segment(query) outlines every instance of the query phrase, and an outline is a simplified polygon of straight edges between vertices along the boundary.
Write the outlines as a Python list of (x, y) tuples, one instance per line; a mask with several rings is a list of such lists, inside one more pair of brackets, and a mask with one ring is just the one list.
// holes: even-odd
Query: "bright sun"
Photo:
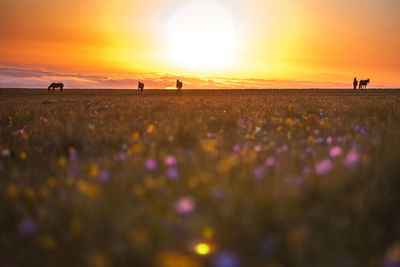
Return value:
[(231, 59), (234, 43), (234, 35), (235, 29), (233, 20), (229, 11), (221, 4), (214, 1), (194, 0), (187, 3), (175, 11), (169, 19), (167, 26), (168, 34), (171, 41), (171, 55), (174, 61), (179, 64), (200, 69), (204, 69), (217, 68), (228, 64)]

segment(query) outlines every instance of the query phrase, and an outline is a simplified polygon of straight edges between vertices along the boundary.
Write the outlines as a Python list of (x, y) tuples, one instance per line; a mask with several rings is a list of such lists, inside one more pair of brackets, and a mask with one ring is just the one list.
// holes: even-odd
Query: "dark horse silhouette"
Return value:
[(51, 89), (53, 91), (58, 88), (60, 89), (60, 93), (61, 92), (63, 91), (63, 87), (64, 87), (63, 83), (54, 83), (50, 84), (48, 88), (48, 93)]
[(366, 79), (368, 80), (360, 80), (359, 85), (359, 89), (365, 89), (367, 88), (367, 84), (370, 83), (370, 79)]
[(144, 83), (143, 83), (139, 81), (138, 84), (138, 92), (142, 93), (144, 89)]
[(183, 86), (183, 83), (181, 81), (177, 80), (176, 84), (176, 88), (179, 90), (181, 90)]

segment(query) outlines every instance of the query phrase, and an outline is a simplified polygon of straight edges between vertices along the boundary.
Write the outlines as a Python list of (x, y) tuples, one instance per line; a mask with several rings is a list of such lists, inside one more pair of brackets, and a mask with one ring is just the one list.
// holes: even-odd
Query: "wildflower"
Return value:
[(151, 133), (153, 132), (155, 128), (154, 124), (150, 124), (148, 127), (146, 132), (150, 134)]
[(71, 177), (74, 177), (78, 175), (80, 171), (80, 166), (78, 165), (80, 164), (74, 163), (70, 166), (69, 171), (69, 173)]
[(258, 180), (262, 179), (263, 177), (264, 179), (265, 173), (264, 167), (260, 166), (261, 167), (256, 167), (254, 170), (253, 174), (255, 179)]
[(330, 136), (326, 138), (326, 143), (328, 144), (332, 144), (333, 140), (334, 139)]
[(16, 197), (19, 193), (19, 188), (15, 185), (13, 184), (9, 184), (6, 190), (6, 194), (11, 198), (12, 198)]
[(74, 161), (77, 159), (77, 152), (75, 148), (71, 147), (69, 147), (69, 160)]
[(189, 214), (194, 210), (195, 206), (195, 202), (193, 198), (191, 197), (183, 197), (181, 198), (175, 202), (174, 207), (175, 207), (175, 211), (180, 214)]
[(48, 122), (48, 119), (44, 117), (40, 117), (40, 120), (46, 123)]
[(271, 156), (267, 158), (266, 163), (267, 166), (270, 167), (274, 166), (276, 163), (276, 158), (273, 156)]
[(99, 172), (99, 168), (96, 164), (92, 164), (90, 168), (90, 174), (93, 178), (94, 177), (98, 176)]
[(384, 261), (384, 267), (396, 267), (400, 266), (400, 242), (397, 242), (392, 245), (389, 248), (385, 254)]
[(10, 151), (7, 147), (6, 149), (3, 149), (0, 154), (1, 157), (6, 157), (10, 156)]
[(314, 166), (317, 173), (321, 175), (323, 175), (331, 171), (331, 170), (333, 166), (331, 160), (327, 159), (318, 163)]
[(165, 158), (165, 162), (167, 166), (173, 167), (177, 165), (177, 162), (176, 158), (172, 155), (167, 155)]
[(87, 196), (92, 198), (96, 197), (98, 193), (98, 188), (93, 185), (90, 184), (90, 183), (83, 181), (78, 181), (78, 183), (77, 184), (80, 191)]
[(197, 254), (202, 255), (206, 255), (210, 253), (211, 249), (209, 245), (205, 243), (199, 243), (195, 245), (195, 250)]
[(121, 161), (125, 161), (127, 158), (126, 154), (122, 152), (120, 152), (119, 154), (118, 152), (117, 159), (117, 160)]
[(65, 166), (67, 162), (66, 158), (63, 156), (61, 156), (58, 160), (59, 165), (61, 166)]
[(219, 252), (213, 257), (212, 262), (212, 266), (215, 267), (239, 267), (240, 265), (240, 263), (238, 257), (234, 254), (230, 252)]
[(147, 159), (145, 163), (145, 166), (148, 170), (153, 171), (157, 169), (158, 165), (157, 161), (154, 159)]
[(181, 266), (194, 267), (198, 267), (203, 266), (202, 264), (198, 262), (198, 260), (180, 252), (166, 251), (167, 252), (162, 252), (157, 254), (155, 258), (156, 260), (156, 266), (163, 267)]
[(261, 145), (258, 145), (254, 146), (254, 151), (256, 152), (260, 152), (262, 150), (262, 146)]
[(22, 219), (18, 225), (18, 232), (23, 235), (26, 235), (35, 233), (37, 230), (37, 225), (35, 221), (31, 218), (29, 217), (25, 217), (27, 218)]
[(173, 168), (169, 168), (166, 173), (166, 175), (169, 179), (174, 180), (178, 179), (180, 175), (178, 169), (176, 168), (171, 167)]
[(225, 194), (224, 190), (222, 188), (216, 187), (211, 190), (211, 197), (216, 200), (219, 200), (224, 198)]
[(280, 154), (281, 153), (289, 151), (288, 150), (288, 146), (287, 145), (283, 145), (283, 146), (279, 148), (276, 150), (278, 154), (279, 153)]
[(349, 167), (350, 166), (354, 165), (355, 164), (359, 161), (359, 157), (360, 158), (358, 153), (354, 150), (350, 151), (346, 156), (345, 161), (345, 165)]
[(23, 160), (24, 160), (28, 157), (27, 156), (26, 152), (21, 152), (20, 154), (20, 158)]
[(335, 158), (341, 155), (342, 153), (342, 149), (338, 146), (334, 146), (336, 147), (331, 148), (331, 151), (330, 149), (329, 155), (333, 158)]
[(105, 182), (109, 180), (110, 179), (110, 175), (108, 171), (107, 170), (103, 170), (99, 173), (99, 177), (100, 181)]
[(213, 237), (214, 233), (214, 230), (210, 227), (205, 227), (202, 232), (202, 234), (204, 238), (208, 238), (208, 239)]
[(232, 151), (236, 153), (240, 151), (241, 147), (239, 145), (235, 144), (232, 148)]

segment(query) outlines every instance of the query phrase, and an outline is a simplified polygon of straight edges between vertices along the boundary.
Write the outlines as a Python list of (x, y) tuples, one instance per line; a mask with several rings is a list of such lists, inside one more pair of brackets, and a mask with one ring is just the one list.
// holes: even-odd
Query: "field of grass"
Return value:
[(0, 265), (9, 267), (30, 266), (92, 266), (96, 267), (127, 266), (192, 267), (312, 266), (317, 267), (400, 266), (400, 90), (369, 90), (361, 93), (345, 90), (184, 91), (178, 95), (175, 91), (145, 91), (143, 97), (130, 90), (66, 90), (62, 93), (49, 93), (45, 90), (0, 89)]

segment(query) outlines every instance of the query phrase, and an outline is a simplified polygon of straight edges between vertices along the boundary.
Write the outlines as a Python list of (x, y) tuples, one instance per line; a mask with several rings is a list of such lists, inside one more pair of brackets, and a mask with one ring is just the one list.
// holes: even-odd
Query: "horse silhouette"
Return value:
[(359, 89), (365, 89), (367, 88), (367, 84), (370, 83), (370, 79), (366, 79), (368, 80), (360, 80), (359, 85)]
[(176, 84), (176, 88), (179, 90), (181, 90), (183, 86), (183, 83), (181, 81), (177, 80)]
[(60, 93), (61, 92), (63, 91), (63, 87), (64, 87), (63, 83), (51, 83), (48, 88), (48, 93), (51, 89), (53, 91), (58, 88), (60, 89)]
[(144, 89), (144, 83), (143, 83), (139, 81), (138, 84), (138, 92), (142, 93)]

